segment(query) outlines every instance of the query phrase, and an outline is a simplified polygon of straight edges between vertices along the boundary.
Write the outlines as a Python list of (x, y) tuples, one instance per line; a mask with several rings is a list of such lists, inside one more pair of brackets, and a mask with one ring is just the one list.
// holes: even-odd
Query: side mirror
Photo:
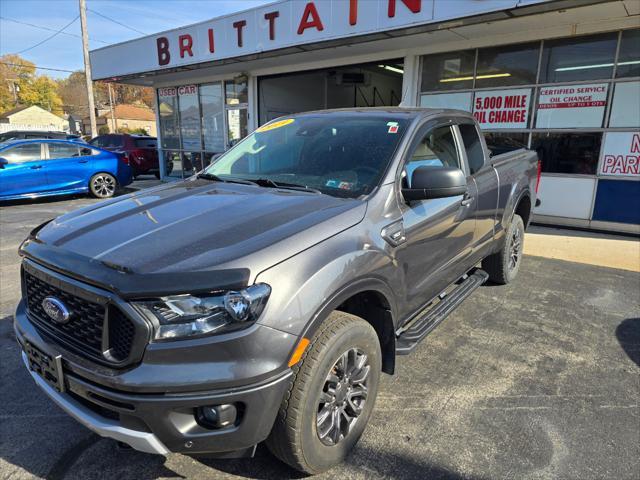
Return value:
[(405, 200), (410, 201), (440, 198), (456, 196), (465, 194), (467, 190), (466, 176), (461, 169), (450, 167), (422, 166), (414, 169), (411, 180), (411, 188), (402, 188), (402, 193)]
[(0, 169), (2, 169), (9, 163), (7, 159), (3, 157), (0, 157)]

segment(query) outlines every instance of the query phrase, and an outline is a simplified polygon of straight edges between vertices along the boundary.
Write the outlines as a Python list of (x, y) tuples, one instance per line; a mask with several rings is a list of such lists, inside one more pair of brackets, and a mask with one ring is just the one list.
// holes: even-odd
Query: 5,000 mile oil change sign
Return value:
[(530, 108), (531, 89), (512, 89), (508, 90), (502, 90), (481, 92), (477, 92), (474, 99), (473, 110), (473, 115), (483, 129), (504, 129), (527, 128)]

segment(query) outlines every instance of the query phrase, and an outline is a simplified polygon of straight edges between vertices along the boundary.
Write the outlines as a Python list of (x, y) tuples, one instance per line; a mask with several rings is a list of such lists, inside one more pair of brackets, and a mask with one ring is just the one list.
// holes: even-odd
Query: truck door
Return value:
[(477, 191), (476, 226), (474, 241), (474, 249), (478, 252), (474, 256), (483, 257), (493, 240), (497, 206), (499, 181), (495, 170), (490, 163), (487, 149), (479, 131), (474, 123), (462, 123), (458, 125), (465, 150), (471, 176), (475, 182)]
[[(475, 183), (469, 178), (467, 195), (435, 199), (431, 199), (401, 204), (406, 241), (404, 247), (398, 250), (397, 257), (404, 269), (407, 295), (405, 305), (408, 313), (414, 313), (418, 310), (466, 271), (475, 233)], [(442, 124), (430, 122), (417, 133), (405, 163), (402, 180), (409, 187), (412, 172), (420, 165), (450, 167), (460, 168), (468, 174), (458, 130), (449, 122)]]

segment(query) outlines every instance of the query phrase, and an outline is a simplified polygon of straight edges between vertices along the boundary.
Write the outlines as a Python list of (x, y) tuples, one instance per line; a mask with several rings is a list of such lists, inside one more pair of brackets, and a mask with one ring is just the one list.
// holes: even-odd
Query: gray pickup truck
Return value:
[(396, 355), (410, 353), (425, 336), (487, 279), (504, 285), (514, 279), (520, 267), (524, 235), (536, 197), (539, 172), (536, 153), (522, 149), (492, 157), (471, 114), (453, 110), (388, 108), (323, 111), (293, 115), (265, 124), (193, 177), (86, 207), (38, 226), (22, 244), (22, 297), (15, 315), (15, 330), (25, 364), (37, 384), (66, 412), (94, 431), (145, 452), (161, 454), (172, 452), (223, 457), (251, 456), (262, 440), (277, 457), (302, 472), (319, 473), (342, 461), (364, 431), (375, 403), (381, 372), (393, 375)]

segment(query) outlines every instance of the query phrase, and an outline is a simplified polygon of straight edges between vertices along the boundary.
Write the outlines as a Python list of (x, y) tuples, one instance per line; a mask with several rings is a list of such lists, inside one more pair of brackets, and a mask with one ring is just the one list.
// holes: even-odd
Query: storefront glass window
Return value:
[(202, 153), (198, 151), (199, 152), (182, 152), (182, 164), (184, 178), (190, 176), (203, 169), (204, 167), (202, 159)]
[(480, 49), (478, 53), (478, 61), (476, 73), (476, 88), (531, 84), (535, 84), (540, 45), (539, 42), (492, 48)]
[(423, 57), (422, 76), (422, 91), (447, 90), (455, 90), (471, 88), (473, 85), (473, 74), (475, 59), (475, 50), (454, 52), (432, 55)]
[(581, 174), (593, 175), (596, 173), (602, 137), (602, 133), (595, 133), (586, 132), (582, 133), (534, 133), (532, 137), (532, 149), (536, 150), (542, 163), (542, 171), (550, 173)]
[(545, 41), (540, 74), (540, 83), (547, 83), (577, 81), (595, 79), (606, 79), (612, 76), (618, 34), (615, 32), (611, 33), (564, 39)]
[(178, 109), (177, 88), (162, 88), (158, 90), (160, 129), (162, 143), (162, 147), (167, 149), (180, 148), (179, 123)]
[(485, 132), (484, 135), (487, 146), (493, 156), (498, 155), (523, 148), (527, 148), (529, 134), (527, 133), (488, 132)]
[(198, 91), (197, 87), (193, 86), (195, 88), (189, 88), (185, 87), (179, 89), (180, 128), (182, 143), (182, 149), (187, 150), (199, 150), (201, 147), (201, 129), (198, 96)]
[(209, 152), (224, 152), (224, 118), (222, 84), (219, 82), (208, 85), (202, 85), (200, 88), (200, 102), (202, 114), (202, 129), (204, 149)]
[(233, 146), (248, 134), (248, 118), (246, 109), (227, 109), (228, 138), (229, 147)]
[(622, 32), (621, 41), (619, 52), (616, 74), (617, 78), (640, 76), (640, 29), (635, 29), (633, 30), (627, 30)]
[(183, 176), (181, 159), (180, 152), (176, 151), (164, 151), (165, 162), (166, 168), (166, 174), (171, 177), (182, 178)]
[(227, 105), (233, 105), (248, 104), (248, 88), (247, 81), (246, 77), (238, 77), (231, 81), (226, 81), (225, 83), (226, 101)]

